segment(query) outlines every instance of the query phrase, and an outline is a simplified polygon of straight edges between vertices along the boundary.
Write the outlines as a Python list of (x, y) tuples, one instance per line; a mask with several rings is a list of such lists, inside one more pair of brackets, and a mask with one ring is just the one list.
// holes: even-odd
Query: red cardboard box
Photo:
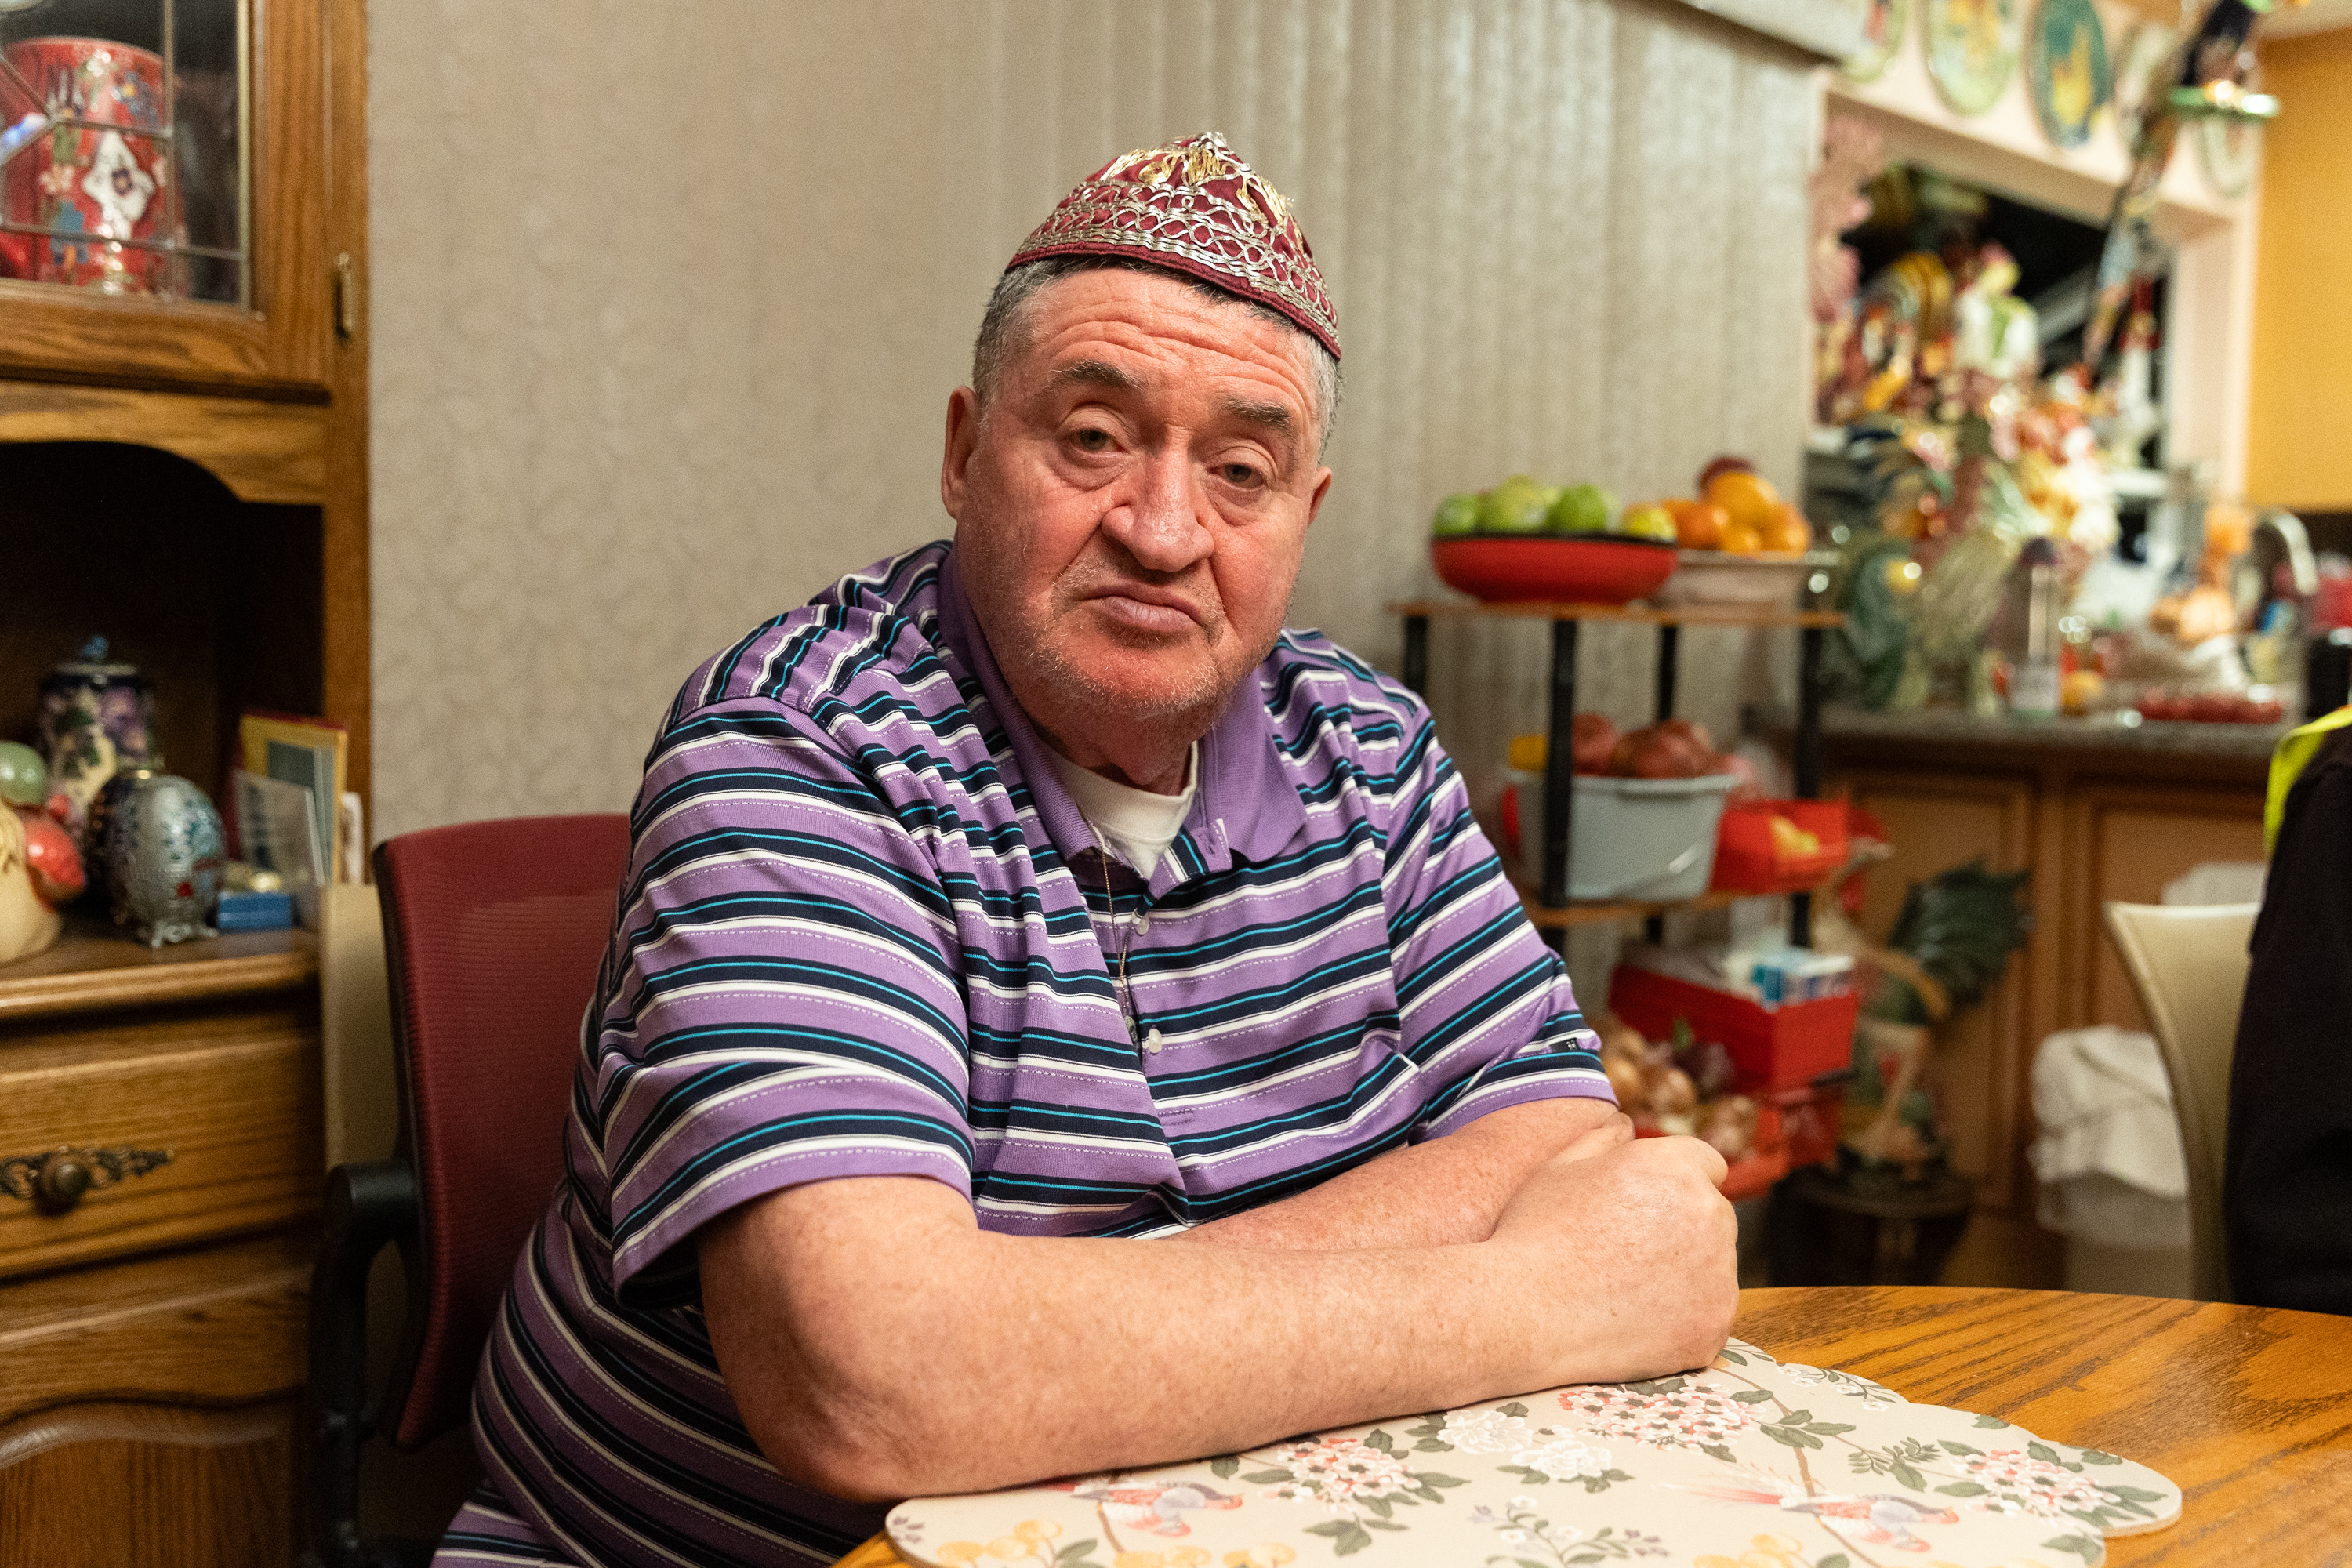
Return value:
[(1817, 1077), (1849, 1067), (1860, 999), (1856, 993), (1769, 1007), (1748, 998), (1628, 965), (1620, 965), (1612, 976), (1609, 1005), (1622, 1019), (1654, 1040), (1670, 1039), (1676, 1018), (1685, 1019), (1699, 1041), (1718, 1041), (1727, 1047), (1741, 1083), (1769, 1090), (1808, 1088)]

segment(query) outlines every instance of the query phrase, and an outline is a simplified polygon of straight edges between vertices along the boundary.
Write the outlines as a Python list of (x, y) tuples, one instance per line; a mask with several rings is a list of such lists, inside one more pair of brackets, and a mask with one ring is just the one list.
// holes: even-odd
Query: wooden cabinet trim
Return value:
[[(318, 970), (317, 940), (310, 931), (290, 931), (229, 934), (208, 942), (151, 950), (116, 937), (70, 933), (48, 952), (0, 969), (0, 1024), (113, 1009), (225, 1000), (313, 988)], [(0, 1035), (0, 1049), (5, 1049), (7, 1037)]]
[(175, 454), (204, 468), (242, 500), (318, 505), (325, 498), (327, 480), (329, 413), (322, 407), (174, 393), (150, 393), (0, 379), (0, 442), (111, 442), (149, 447)]
[(0, 1470), (48, 1451), (84, 1443), (104, 1442), (205, 1447), (240, 1447), (269, 1440), (279, 1433), (283, 1424), (271, 1411), (248, 1407), (192, 1412), (142, 1402), (104, 1401), (50, 1408), (0, 1428)]

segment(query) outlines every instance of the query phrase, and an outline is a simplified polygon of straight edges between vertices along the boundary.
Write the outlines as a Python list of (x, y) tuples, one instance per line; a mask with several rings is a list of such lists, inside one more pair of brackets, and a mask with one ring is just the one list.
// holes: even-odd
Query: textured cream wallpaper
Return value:
[[(376, 834), (479, 816), (625, 807), (657, 716), (688, 669), (720, 643), (850, 567), (946, 531), (935, 489), (943, 407), (1002, 258), (1076, 180), (1115, 152), (1213, 127), (1295, 201), (1339, 302), (1349, 386), (1331, 462), (1338, 472), (1293, 612), (1392, 668), (1400, 636), (1382, 602), (1428, 590), (1423, 523), (1437, 497), (1517, 470), (1606, 481), (1629, 496), (1675, 490), (1717, 448), (1750, 451), (1776, 480), (1793, 482), (1803, 419), (1803, 191), (1814, 90), (1795, 62), (1660, 0), (1321, 0), (1318, 3), (805, 3), (446, 0), (372, 7)], [(1488, 771), (1498, 738), (1538, 713), (1541, 636), (1484, 631), (1437, 638), (1439, 713), (1473, 776)], [(1741, 633), (1685, 639), (1688, 706), (1720, 725), (1787, 658)], [(1648, 638), (1607, 627), (1586, 637), (1588, 689), (1624, 719), (1646, 707)]]

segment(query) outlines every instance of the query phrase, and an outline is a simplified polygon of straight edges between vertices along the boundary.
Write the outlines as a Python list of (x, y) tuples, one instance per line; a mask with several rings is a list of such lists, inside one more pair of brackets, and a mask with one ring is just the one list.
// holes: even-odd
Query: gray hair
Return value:
[(1027, 347), (1027, 307), (1039, 292), (1060, 279), (1091, 269), (1124, 269), (1173, 278), (1203, 296), (1239, 304), (1303, 338), (1309, 351), (1318, 432), (1318, 456), (1328, 446), (1344, 389), (1339, 360), (1323, 343), (1282, 313), (1187, 273), (1129, 258), (1083, 254), (1049, 257), (1009, 269), (999, 279), (990, 297), (973, 347), (971, 384), (984, 413), (1002, 369)]

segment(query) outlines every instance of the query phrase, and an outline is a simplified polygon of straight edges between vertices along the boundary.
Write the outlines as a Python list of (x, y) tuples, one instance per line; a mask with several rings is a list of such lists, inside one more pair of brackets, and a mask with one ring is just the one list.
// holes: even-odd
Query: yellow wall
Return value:
[(2253, 501), (2308, 510), (2352, 510), (2352, 28), (2279, 41), (2262, 49), (2265, 85), (2283, 103), (2279, 118), (2266, 130), (2249, 429), (2247, 494)]

